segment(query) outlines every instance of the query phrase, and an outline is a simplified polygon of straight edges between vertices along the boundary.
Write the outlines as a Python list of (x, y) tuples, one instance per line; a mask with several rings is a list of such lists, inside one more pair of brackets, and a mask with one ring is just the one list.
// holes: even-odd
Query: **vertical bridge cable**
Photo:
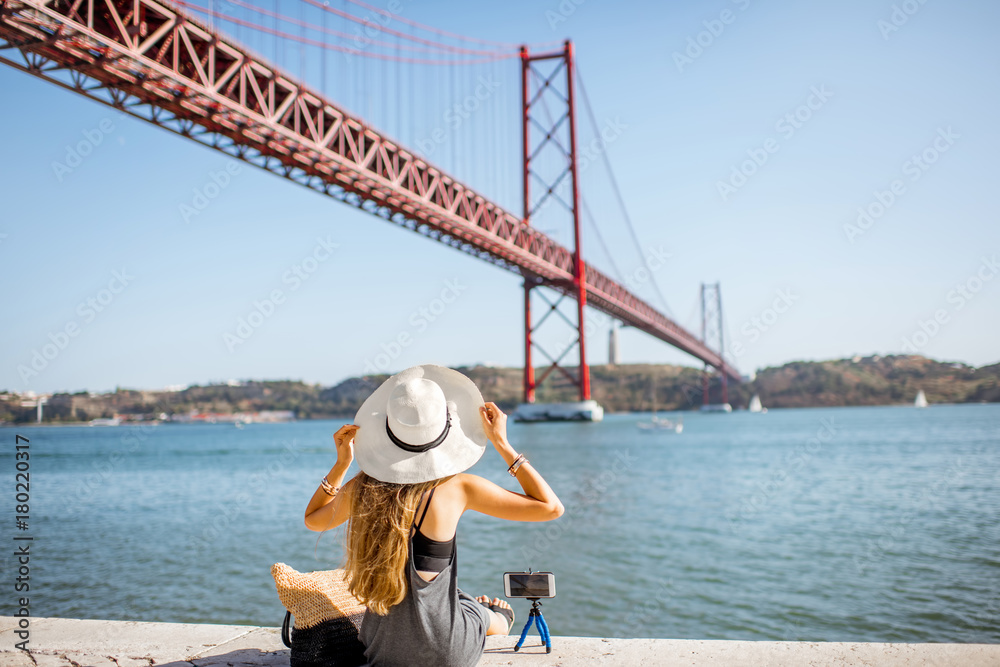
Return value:
[(594, 217), (582, 193), (580, 199), (582, 209), (592, 227), (613, 271), (613, 275), (618, 282), (628, 287), (625, 280), (623, 279), (623, 275), (614, 261), (613, 257), (602, 235)]
[[(614, 273), (614, 276), (620, 283), (625, 284), (622, 273), (616, 264), (608, 246), (605, 241), (598, 225), (587, 203), (586, 197), (581, 190), (579, 196), (581, 208), (595, 234), (598, 241), (603, 250)], [(538, 98), (550, 126), (556, 124), (545, 95)]]
[[(641, 260), (645, 262), (645, 254), (629, 215), (616, 178), (613, 171), (606, 151), (602, 150), (600, 153), (607, 172), (623, 217), (626, 223), (637, 252)], [(589, 100), (580, 72), (579, 64), (576, 68), (577, 79), (589, 120), (595, 135), (600, 136), (597, 121)], [(662, 306), (673, 320), (673, 315), (653, 273), (649, 270), (650, 280)]]

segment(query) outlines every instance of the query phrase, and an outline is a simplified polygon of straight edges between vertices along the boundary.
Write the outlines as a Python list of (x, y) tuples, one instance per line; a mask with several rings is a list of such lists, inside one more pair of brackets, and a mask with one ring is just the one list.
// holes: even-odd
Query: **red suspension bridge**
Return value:
[[(579, 388), (580, 401), (590, 400), (590, 378), (586, 359), (585, 310), (586, 305), (694, 356), (725, 379), (740, 380), (740, 374), (721, 355), (721, 300), (718, 315), (718, 351), (708, 345), (704, 321), (700, 338), (582, 258), (580, 221), (589, 213), (580, 191), (577, 109), (581, 95), (571, 42), (531, 48), (463, 38), (352, 0), (371, 14), (364, 18), (317, 0), (299, 0), (320, 13), (321, 21), (283, 15), (240, 0), (211, 0), (209, 8), (177, 0), (0, 0), (0, 62), (247, 162), (524, 277), (525, 402), (534, 402), (535, 389), (553, 372), (560, 372)], [(277, 60), (279, 42), (341, 52), (347, 58), (437, 67), (490, 63), (510, 58), (520, 61), (520, 194), (524, 205), (517, 215), (389, 137), (214, 27), (224, 21), (249, 40), (273, 40)], [(576, 339), (557, 355), (548, 355), (536, 339), (538, 328), (555, 312), (576, 329)], [(561, 219), (572, 229), (573, 250), (539, 229), (535, 219)], [(558, 298), (545, 300), (549, 307), (536, 322), (532, 314), (532, 293), (544, 286)], [(564, 297), (576, 301), (575, 321), (557, 307)], [(550, 364), (537, 378), (532, 354), (544, 355)], [(575, 347), (579, 357), (575, 372), (561, 363)], [(399, 88), (405, 90), (407, 83), (396, 71)]]

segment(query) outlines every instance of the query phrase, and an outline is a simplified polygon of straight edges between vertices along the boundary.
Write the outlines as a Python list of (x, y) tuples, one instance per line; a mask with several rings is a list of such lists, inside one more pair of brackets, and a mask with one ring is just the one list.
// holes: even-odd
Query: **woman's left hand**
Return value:
[(337, 460), (338, 464), (348, 467), (354, 459), (354, 438), (360, 427), (352, 424), (348, 424), (341, 427), (334, 435), (335, 444), (338, 458)]

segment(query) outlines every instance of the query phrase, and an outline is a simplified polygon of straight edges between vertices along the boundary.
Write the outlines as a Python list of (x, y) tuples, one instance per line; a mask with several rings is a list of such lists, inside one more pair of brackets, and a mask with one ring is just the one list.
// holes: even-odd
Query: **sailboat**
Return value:
[(637, 422), (637, 427), (641, 430), (649, 432), (654, 431), (659, 431), (672, 432), (678, 434), (682, 433), (683, 429), (683, 421), (679, 420), (675, 421), (670, 419), (658, 417), (656, 407), (656, 398), (655, 383), (654, 381), (652, 395), (652, 416), (650, 421), (645, 421)]
[(918, 408), (924, 408), (928, 407), (928, 403), (924, 390), (919, 390), (914, 402), (914, 406)]
[(748, 411), (752, 413), (760, 413), (762, 414), (767, 412), (767, 409), (763, 407), (760, 399), (759, 394), (754, 394), (749, 403)]

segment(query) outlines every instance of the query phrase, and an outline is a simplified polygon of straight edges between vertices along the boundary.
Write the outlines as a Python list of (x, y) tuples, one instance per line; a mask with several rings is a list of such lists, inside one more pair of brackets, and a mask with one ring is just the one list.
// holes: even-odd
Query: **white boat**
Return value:
[(712, 404), (702, 405), (700, 409), (701, 412), (718, 413), (732, 413), (732, 406), (728, 403), (723, 403), (721, 404)]
[(92, 426), (118, 426), (121, 424), (121, 420), (116, 417), (114, 418), (98, 418), (90, 420), (89, 425)]
[(640, 430), (648, 432), (657, 432), (655, 431), (672, 432), (678, 434), (683, 433), (683, 420), (674, 421), (669, 419), (658, 417), (654, 415), (650, 421), (637, 422), (637, 426)]
[(655, 382), (652, 391), (652, 415), (650, 421), (645, 421), (637, 422), (636, 426), (641, 430), (648, 432), (671, 432), (679, 434), (683, 432), (683, 421), (679, 420), (675, 421), (657, 416), (656, 391)]
[(918, 408), (924, 408), (928, 407), (928, 402), (926, 398), (925, 392), (923, 390), (919, 390), (914, 402), (914, 406)]
[(748, 411), (752, 413), (760, 413), (762, 414), (767, 412), (767, 409), (763, 407), (760, 399), (759, 394), (754, 394), (750, 401), (748, 408)]

